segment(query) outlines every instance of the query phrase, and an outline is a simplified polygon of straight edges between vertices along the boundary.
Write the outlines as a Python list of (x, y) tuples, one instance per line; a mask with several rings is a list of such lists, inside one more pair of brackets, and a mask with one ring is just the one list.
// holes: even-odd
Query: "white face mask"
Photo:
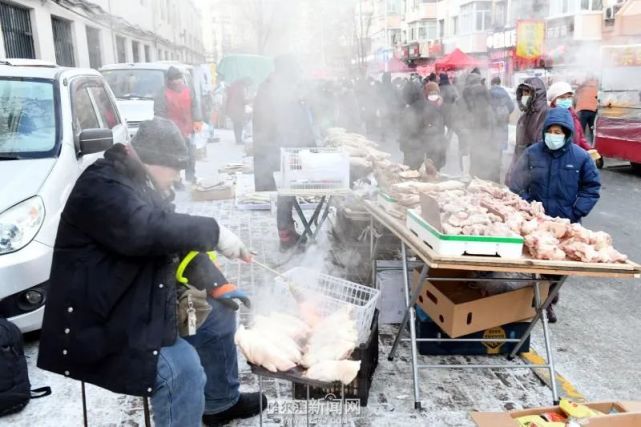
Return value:
[(561, 148), (565, 145), (565, 135), (560, 135), (556, 134), (546, 133), (545, 136), (545, 143), (547, 147), (551, 150), (557, 150)]
[(522, 104), (527, 107), (530, 99), (530, 95), (523, 95), (521, 99)]
[(430, 101), (434, 102), (439, 100), (440, 96), (435, 94), (430, 94), (432, 95), (428, 95), (427, 99)]

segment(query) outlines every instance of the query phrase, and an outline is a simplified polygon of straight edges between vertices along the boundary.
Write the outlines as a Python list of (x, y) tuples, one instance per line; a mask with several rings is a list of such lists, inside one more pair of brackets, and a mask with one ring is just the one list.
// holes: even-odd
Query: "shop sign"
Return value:
[(491, 61), (500, 61), (512, 58), (514, 55), (514, 49), (504, 49), (506, 50), (501, 50), (489, 51), (488, 56)]
[(492, 34), (488, 35), (487, 42), (487, 46), (488, 50), (493, 50), (511, 48), (515, 47), (517, 42), (517, 34), (516, 29), (512, 29), (500, 32), (496, 32)]
[(542, 57), (545, 39), (545, 23), (541, 20), (521, 20), (517, 22), (517, 35), (516, 56), (520, 58), (529, 59), (534, 59)]
[(607, 64), (611, 67), (616, 67), (641, 66), (641, 47), (637, 46), (611, 46), (606, 49), (603, 49), (604, 58), (602, 63)]

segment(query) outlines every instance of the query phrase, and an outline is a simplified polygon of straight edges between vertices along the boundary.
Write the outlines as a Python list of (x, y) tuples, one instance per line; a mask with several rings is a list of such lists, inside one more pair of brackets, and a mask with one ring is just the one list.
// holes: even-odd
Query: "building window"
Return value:
[(140, 59), (140, 47), (139, 42), (135, 41), (132, 41), (132, 46), (133, 62), (136, 63), (141, 62)]
[(146, 45), (144, 47), (144, 56), (143, 61), (146, 62), (151, 62), (151, 53), (150, 46)]
[(90, 27), (86, 27), (86, 32), (87, 42), (89, 54), (90, 67), (95, 69), (99, 69), (102, 65), (101, 45), (100, 40), (100, 32), (98, 29)]
[(457, 35), (458, 33), (458, 17), (453, 17), (452, 20), (452, 24), (451, 35)]
[(71, 22), (52, 16), (51, 19), (53, 32), (56, 60), (57, 64), (64, 66), (74, 67), (75, 65), (74, 50), (71, 31)]
[(127, 57), (125, 44), (125, 40), (124, 38), (120, 36), (116, 36), (116, 45), (118, 61), (119, 63), (123, 63), (127, 62)]
[(440, 39), (444, 38), (445, 31), (445, 21), (446, 20), (443, 19), (439, 20), (439, 26), (438, 24), (439, 30), (438, 28), (439, 37)]
[(466, 34), (478, 32), (484, 32), (491, 29), (491, 10), (492, 6), (491, 3), (485, 2), (473, 2), (461, 7), (460, 17), (461, 21), (461, 33)]
[(35, 59), (35, 52), (29, 10), (0, 2), (0, 27), (1, 25), (4, 40), (5, 54), (7, 58), (24, 58)]
[(603, 10), (603, 0), (581, 0), (581, 10), (594, 11), (598, 11)]

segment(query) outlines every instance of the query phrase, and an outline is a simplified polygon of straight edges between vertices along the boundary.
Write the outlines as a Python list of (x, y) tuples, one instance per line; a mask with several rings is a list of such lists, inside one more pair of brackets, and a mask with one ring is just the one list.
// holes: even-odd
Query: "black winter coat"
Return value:
[(61, 216), (54, 252), (50, 281), (51, 288), (45, 310), (38, 362), (40, 368), (94, 384), (117, 393), (133, 395), (151, 395), (155, 387), (158, 353), (161, 347), (174, 344), (176, 337), (176, 306), (175, 271), (177, 254), (193, 250), (210, 251), (217, 245), (219, 229), (215, 219), (174, 213), (173, 207), (152, 188), (141, 164), (128, 157), (122, 145), (116, 145), (105, 153), (105, 159), (97, 161), (82, 174), (71, 193)]
[[(534, 77), (525, 80), (517, 89), (516, 93), (517, 103), (524, 114), (519, 119), (517, 124), (516, 139), (516, 144), (514, 156), (514, 164), (526, 148), (539, 141), (543, 130), (543, 125), (549, 108), (547, 102), (547, 95), (544, 82), (540, 78)], [(526, 105), (522, 104), (522, 98), (524, 88), (534, 93)]]

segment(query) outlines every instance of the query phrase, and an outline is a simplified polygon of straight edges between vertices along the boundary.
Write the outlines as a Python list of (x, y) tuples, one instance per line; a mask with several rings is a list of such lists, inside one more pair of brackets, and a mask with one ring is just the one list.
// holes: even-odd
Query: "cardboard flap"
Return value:
[(517, 427), (518, 423), (507, 413), (478, 412), (471, 413), (471, 417), (478, 427)]
[(438, 202), (431, 196), (422, 192), (420, 195), (421, 211), (421, 217), (425, 220), (436, 229), (443, 234), (442, 224), (441, 223), (440, 208)]
[(622, 401), (617, 403), (627, 412), (641, 413), (641, 401)]

